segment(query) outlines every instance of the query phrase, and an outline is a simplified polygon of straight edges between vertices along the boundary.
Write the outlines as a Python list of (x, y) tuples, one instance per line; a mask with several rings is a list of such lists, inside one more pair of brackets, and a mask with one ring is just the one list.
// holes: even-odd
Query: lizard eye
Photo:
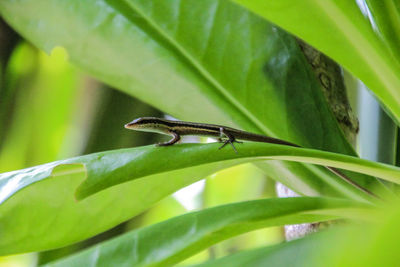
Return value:
[(143, 122), (143, 118), (139, 118), (137, 119), (136, 119), (130, 122), (125, 125), (125, 128), (132, 129), (137, 127), (137, 126), (142, 124)]
[(143, 122), (145, 120), (143, 118), (139, 118), (134, 120), (130, 123), (133, 124), (139, 124)]

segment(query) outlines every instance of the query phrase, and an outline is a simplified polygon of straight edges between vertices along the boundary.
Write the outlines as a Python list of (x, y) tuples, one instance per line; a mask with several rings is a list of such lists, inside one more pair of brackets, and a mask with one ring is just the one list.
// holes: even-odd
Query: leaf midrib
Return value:
[(124, 0), (133, 10), (135, 12), (139, 14), (164, 38), (174, 47), (181, 53), (183, 57), (187, 59), (199, 73), (217, 89), (227, 100), (234, 107), (247, 118), (259, 129), (265, 134), (271, 136), (277, 136), (271, 129), (267, 127), (250, 112), (225, 89), (224, 86), (215, 79), (191, 54), (173, 38), (165, 31), (153, 20), (143, 12), (142, 12), (140, 8), (130, 1)]

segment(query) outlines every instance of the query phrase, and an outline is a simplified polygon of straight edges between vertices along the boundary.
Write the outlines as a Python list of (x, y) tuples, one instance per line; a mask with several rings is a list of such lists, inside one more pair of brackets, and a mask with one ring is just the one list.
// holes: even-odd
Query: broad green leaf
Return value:
[[(61, 46), (66, 49), (72, 62), (101, 80), (119, 89), (137, 97), (175, 116), (189, 113), (194, 116), (193, 110), (204, 110), (208, 116), (216, 121), (233, 123), (227, 114), (219, 111), (212, 101), (202, 94), (201, 88), (209, 86), (203, 78), (196, 74), (183, 57), (177, 53), (173, 47), (148, 25), (146, 21), (121, 1), (92, 0), (83, 2), (77, 0), (65, 2), (59, 0), (41, 1), (20, 2), (4, 1), (0, 2), (0, 11), (2, 16), (17, 30), (25, 37), (41, 49), (49, 53), (57, 46)], [(201, 121), (204, 117), (199, 114), (191, 119)], [(188, 104), (191, 99), (197, 99)]]
[[(123, 266), (170, 266), (220, 241), (239, 234), (263, 227), (282, 225), (289, 223), (295, 223), (312, 222), (334, 218), (342, 212), (348, 213), (354, 211), (369, 211), (370, 207), (347, 201), (325, 198), (280, 198), (249, 201), (225, 205), (207, 209), (202, 211), (190, 213), (122, 235), (110, 241), (104, 242), (80, 253), (45, 266), (108, 266), (112, 265)], [(323, 214), (319, 215), (321, 209)]]
[[(68, 52), (72, 62), (98, 78), (180, 119), (223, 124), (282, 138), (305, 146), (354, 155), (354, 151), (345, 140), (326, 104), (316, 80), (294, 39), (289, 35), (243, 8), (226, 0), (188, 0), (184, 1), (170, 0), (138, 0), (116, 1), (94, 0), (89, 1), (31, 0), (20, 2), (5, 0), (0, 2), (0, 12), (13, 27), (40, 48), (50, 52), (55, 46), (63, 46)], [(341, 195), (332, 187), (337, 187), (335, 178), (323, 169), (308, 168), (303, 165), (288, 163), (264, 165), (268, 173), (300, 193), (309, 194), (323, 193), (329, 195)], [(376, 180), (362, 176), (352, 176), (363, 186), (374, 187)], [(290, 178), (286, 175), (287, 169), (291, 170)]]
[[(0, 254), (23, 252), (61, 247), (90, 237), (120, 223), (145, 210), (159, 200), (179, 189), (221, 169), (242, 163), (271, 159), (296, 161), (333, 166), (376, 176), (400, 184), (400, 168), (334, 153), (279, 145), (260, 143), (247, 143), (238, 147), (238, 154), (229, 148), (218, 150), (219, 144), (185, 144), (168, 147), (149, 146), (98, 153), (51, 163), (17, 171), (0, 174), (0, 237)], [(370, 196), (354, 187), (347, 191), (345, 185), (348, 184), (337, 177), (338, 183), (344, 188), (342, 192), (360, 200), (371, 200)]]
[(400, 75), (399, 44), (400, 20), (400, 4), (395, 0), (382, 1), (378, 0), (355, 1), (343, 0), (328, 0), (324, 1), (314, 0), (309, 0), (294, 2), (290, 0), (274, 1), (252, 0), (254, 1), (234, 0), (288, 31), (298, 36), (335, 60), (364, 82), (374, 93), (390, 112), (399, 125), (400, 119)]

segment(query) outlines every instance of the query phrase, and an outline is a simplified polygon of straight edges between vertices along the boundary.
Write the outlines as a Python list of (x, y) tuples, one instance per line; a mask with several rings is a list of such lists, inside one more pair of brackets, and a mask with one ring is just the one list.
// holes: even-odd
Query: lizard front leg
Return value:
[[(221, 149), (227, 145), (229, 143), (237, 154), (237, 151), (233, 143), (235, 142), (239, 143), (243, 143), (241, 142), (236, 140), (236, 138), (232, 135), (226, 131), (224, 131), (226, 130), (222, 127), (219, 128), (220, 134), (220, 135), (219, 141), (224, 143), (223, 144), (219, 149)], [(225, 141), (223, 138), (223, 137), (227, 138)]]
[(166, 142), (162, 143), (156, 144), (156, 146), (167, 146), (172, 145), (178, 142), (181, 138), (179, 134), (173, 131), (168, 132), (170, 133), (173, 138)]

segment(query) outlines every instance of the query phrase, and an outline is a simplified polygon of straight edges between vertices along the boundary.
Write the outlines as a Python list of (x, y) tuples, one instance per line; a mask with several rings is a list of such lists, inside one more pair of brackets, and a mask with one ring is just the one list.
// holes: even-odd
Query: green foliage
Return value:
[[(103, 152), (47, 164), (8, 173), (4, 173), (0, 176), (1, 196), (0, 217), (1, 227), (0, 254), (5, 254), (57, 248), (89, 237), (122, 222), (152, 206), (156, 202), (181, 188), (221, 169), (245, 162), (267, 159), (293, 160), (319, 164), (327, 164), (338, 167), (361, 171), (400, 183), (399, 168), (343, 155), (320, 151), (303, 149), (280, 145), (252, 143), (242, 147), (237, 155), (231, 148), (215, 152), (220, 144), (207, 144), (203, 145), (189, 144), (162, 148), (147, 146), (131, 149)], [(52, 221), (50, 230), (43, 222), (49, 219), (49, 213), (56, 217)], [(110, 209), (110, 205), (116, 206), (111, 214), (104, 221), (104, 215)], [(24, 227), (25, 231), (16, 233), (16, 229)], [(70, 226), (77, 229), (70, 233)], [(32, 213), (33, 206), (38, 213)], [(34, 230), (35, 234), (25, 235)], [(67, 220), (69, 227), (64, 227)], [(63, 209), (62, 215), (57, 211)], [(29, 221), (29, 226), (24, 222)], [(44, 237), (43, 232), (47, 233)]]
[[(26, 44), (16, 49), (5, 69), (0, 96), (8, 96), (0, 108), (0, 167), (2, 171), (18, 170), (0, 174), (0, 255), (61, 248), (95, 236), (139, 214), (145, 218), (147, 210), (159, 211), (158, 202), (180, 189), (224, 169), (244, 163), (254, 163), (263, 173), (288, 186), (297, 193), (320, 198), (303, 197), (283, 199), (273, 198), (233, 203), (186, 214), (146, 226), (137, 217), (128, 224), (139, 228), (50, 264), (50, 266), (166, 266), (178, 263), (207, 248), (213, 255), (213, 244), (256, 229), (297, 223), (344, 219), (347, 225), (292, 242), (243, 252), (214, 261), (206, 262), (203, 266), (286, 266), (290, 263), (311, 266), (349, 266), (355, 263), (375, 267), (377, 262), (392, 264), (395, 254), (385, 261), (382, 252), (398, 233), (395, 228), (399, 216), (391, 210), (382, 216), (382, 202), (366, 194), (327, 170), (323, 165), (344, 169), (350, 178), (390, 202), (391, 185), (400, 183), (400, 170), (396, 167), (360, 159), (346, 140), (324, 98), (317, 80), (293, 36), (277, 27), (287, 30), (324, 52), (364, 82), (378, 98), (396, 121), (400, 122), (400, 62), (399, 58), (400, 6), (396, 1), (332, 1), (273, 1), (211, 0), (92, 0), (88, 1), (32, 0), (19, 1), (1, 0), (0, 15), (20, 34), (38, 48), (52, 54), (49, 58)], [(83, 83), (87, 77), (65, 62), (67, 57), (74, 64), (97, 79), (182, 120), (222, 124), (291, 141), (308, 149), (261, 143), (237, 144), (238, 154), (228, 147), (218, 151), (219, 144), (186, 144), (163, 147), (146, 146), (95, 153), (90, 152), (147, 143), (133, 134), (133, 140), (119, 134), (128, 117), (157, 114), (142, 103), (122, 99), (106, 107), (102, 101), (111, 101), (97, 82)], [(203, 206), (232, 202), (260, 196), (250, 176), (230, 189), (242, 191), (224, 197), (206, 196), (216, 190), (208, 188), (203, 196)], [(361, 239), (364, 232), (374, 233), (369, 245)], [(364, 248), (368, 253), (358, 254), (354, 248)], [(367, 224), (360, 229), (355, 227), (366, 220)], [(61, 160), (79, 154), (87, 155)], [(69, 247), (70, 254), (78, 248)], [(374, 177), (386, 180), (384, 184)]]

